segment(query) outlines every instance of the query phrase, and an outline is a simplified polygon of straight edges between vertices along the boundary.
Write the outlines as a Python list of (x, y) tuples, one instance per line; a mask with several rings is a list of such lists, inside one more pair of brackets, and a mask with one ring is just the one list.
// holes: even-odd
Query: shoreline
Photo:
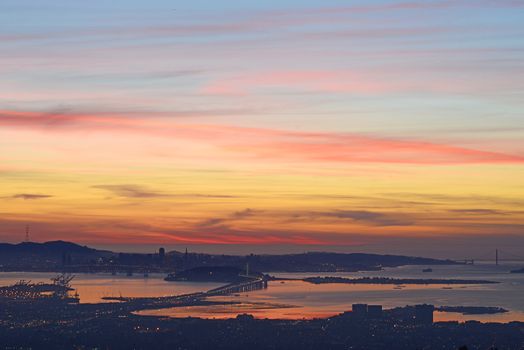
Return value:
[(308, 277), (301, 280), (305, 282), (315, 284), (371, 284), (394, 285), (453, 285), (476, 284), (498, 284), (501, 282), (485, 280), (451, 279), (429, 279), (407, 278), (370, 277), (351, 278), (341, 277), (320, 277)]

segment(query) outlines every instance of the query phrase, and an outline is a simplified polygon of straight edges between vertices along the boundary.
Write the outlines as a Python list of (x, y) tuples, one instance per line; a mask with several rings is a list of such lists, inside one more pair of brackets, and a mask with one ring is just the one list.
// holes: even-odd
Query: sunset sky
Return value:
[(23, 241), (27, 224), (34, 242), (60, 239), (93, 245), (235, 245), (336, 247), (350, 251), (378, 247), (385, 251), (412, 253), (460, 243), (480, 255), (495, 245), (519, 252), (524, 241), (524, 2), (517, 0), (368, 1), (303, 0), (239, 1), (171, 1), (163, 0), (75, 1), (1, 0), (0, 5), (0, 242)]

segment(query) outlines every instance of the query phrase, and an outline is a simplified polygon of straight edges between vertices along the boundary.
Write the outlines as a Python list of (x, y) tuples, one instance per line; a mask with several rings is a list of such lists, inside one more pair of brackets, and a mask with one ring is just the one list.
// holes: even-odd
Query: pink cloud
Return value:
[[(516, 84), (508, 81), (505, 75), (496, 74), (492, 72), (486, 72), (482, 75), (466, 79), (455, 71), (465, 68), (454, 63), (447, 67), (430, 70), (422, 65), (423, 73), (413, 74), (412, 68), (402, 67), (395, 69), (388, 69), (384, 67), (377, 67), (373, 69), (365, 68), (357, 70), (300, 70), (256, 71), (233, 74), (212, 80), (199, 89), (202, 94), (239, 96), (254, 95), (266, 92), (273, 94), (292, 92), (335, 94), (371, 95), (395, 94), (408, 92), (458, 94), (456, 93), (500, 91)], [(399, 56), (409, 56), (415, 53), (406, 53)], [(489, 84), (485, 83), (489, 77)], [(482, 69), (480, 65), (477, 69)]]
[(287, 141), (266, 143), (252, 146), (242, 145), (241, 148), (251, 147), (246, 151), (250, 151), (261, 158), (276, 159), (297, 159), (321, 162), (356, 163), (393, 163), (416, 164), (464, 164), (487, 163), (524, 163), (524, 157), (500, 153), (475, 150), (454, 146), (417, 141), (392, 140), (354, 135), (330, 137), (320, 137), (312, 143), (302, 140), (291, 142)]
[[(48, 113), (9, 111), (0, 111), (0, 126), (40, 130), (45, 133), (80, 133), (91, 132), (110, 133), (113, 139), (130, 133), (157, 138), (165, 142), (184, 141), (213, 146), (216, 151), (216, 158), (233, 156), (234, 158), (263, 162), (269, 162), (340, 163), (393, 163), (416, 164), (471, 164), (494, 163), (524, 163), (524, 157), (516, 155), (479, 150), (445, 144), (352, 133), (290, 131), (274, 129), (240, 127), (227, 125), (187, 124), (178, 123), (168, 118), (149, 118), (106, 113), (92, 114), (70, 113)], [(141, 143), (138, 137), (136, 142)]]
[(314, 70), (310, 71), (282, 71), (260, 72), (247, 73), (243, 75), (235, 76), (220, 80), (214, 81), (203, 87), (202, 92), (207, 94), (240, 95), (246, 94), (257, 89), (272, 88), (290, 89), (304, 91), (318, 91), (334, 93), (373, 93), (391, 90), (393, 86), (378, 79), (355, 72), (345, 71), (335, 71)]

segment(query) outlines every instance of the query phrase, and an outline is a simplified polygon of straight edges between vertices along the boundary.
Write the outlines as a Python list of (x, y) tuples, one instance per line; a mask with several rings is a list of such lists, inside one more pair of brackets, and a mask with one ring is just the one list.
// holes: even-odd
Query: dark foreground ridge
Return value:
[(134, 273), (167, 272), (182, 270), (203, 266), (224, 266), (244, 269), (248, 263), (253, 270), (259, 271), (290, 272), (307, 272), (368, 271), (379, 270), (385, 267), (394, 267), (406, 265), (442, 265), (459, 263), (449, 260), (442, 260), (418, 257), (356, 253), (342, 254), (344, 253), (314, 252), (299, 254), (271, 255), (219, 255), (172, 251), (168, 252), (161, 248), (156, 254), (121, 253), (99, 250), (69, 242), (59, 241), (39, 243), (26, 242), (18, 244), (12, 244), (0, 243), (0, 271), (14, 271), (87, 272)]
[[(64, 303), (51, 299), (28, 302), (3, 303), (0, 307), (0, 330), (1, 348), (8, 349), (30, 348), (35, 349), (244, 349), (349, 349), (362, 350), (385, 349), (391, 350), (418, 349), (442, 349), (456, 350), (465, 345), (470, 349), (491, 349), (492, 345), (499, 349), (520, 349), (524, 344), (524, 323), (488, 324), (477, 322), (432, 322), (433, 305), (422, 305), (384, 310), (378, 305), (354, 305), (353, 310), (328, 319), (300, 320), (267, 320), (255, 319), (250, 315), (240, 315), (233, 319), (217, 320), (190, 318), (183, 319), (137, 316), (130, 312), (133, 302), (98, 304), (84, 304)], [(192, 299), (180, 300), (180, 306), (190, 304)]]

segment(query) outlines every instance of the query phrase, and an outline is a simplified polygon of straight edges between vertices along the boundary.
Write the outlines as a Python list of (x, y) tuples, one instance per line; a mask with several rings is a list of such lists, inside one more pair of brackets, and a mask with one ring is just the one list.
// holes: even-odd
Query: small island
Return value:
[(446, 285), (453, 284), (493, 284), (500, 283), (495, 281), (481, 280), (448, 279), (423, 279), (401, 278), (373, 277), (350, 278), (340, 277), (310, 277), (302, 279), (303, 281), (315, 284), (337, 283), (352, 284), (392, 284), (396, 285), (407, 284), (420, 284), (424, 285), (437, 284), (442, 284)]
[(263, 274), (256, 272), (250, 272), (246, 270), (231, 266), (203, 266), (180, 271), (175, 273), (171, 273), (164, 279), (167, 281), (182, 281), (207, 282), (240, 283), (263, 277)]

